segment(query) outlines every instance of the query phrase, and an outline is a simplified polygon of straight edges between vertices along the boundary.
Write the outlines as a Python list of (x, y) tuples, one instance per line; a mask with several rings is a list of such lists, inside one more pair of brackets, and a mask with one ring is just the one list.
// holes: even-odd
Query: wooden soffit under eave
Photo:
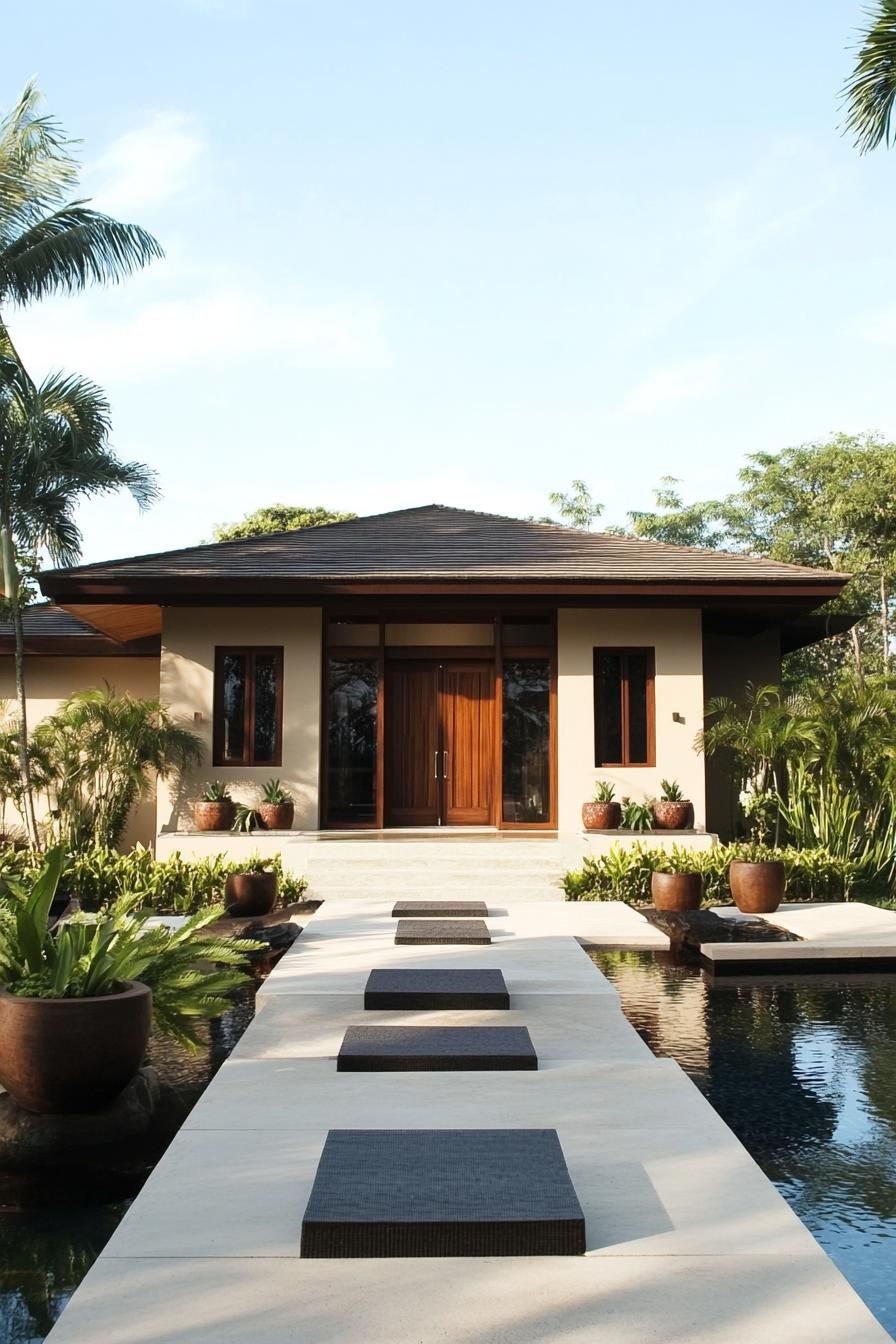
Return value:
[(77, 604), (59, 603), (64, 609), (120, 643), (126, 643), (161, 634), (162, 622), (161, 607), (155, 604), (137, 605), (113, 604)]

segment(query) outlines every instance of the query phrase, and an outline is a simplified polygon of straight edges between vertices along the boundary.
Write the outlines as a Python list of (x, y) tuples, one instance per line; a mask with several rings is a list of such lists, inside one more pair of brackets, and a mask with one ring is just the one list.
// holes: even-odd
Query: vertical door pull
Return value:
[(448, 768), (448, 751), (443, 751), (443, 777), (446, 781), (449, 777)]
[(439, 752), (435, 750), (434, 757), (434, 779), (439, 780), (439, 775), (438, 764)]

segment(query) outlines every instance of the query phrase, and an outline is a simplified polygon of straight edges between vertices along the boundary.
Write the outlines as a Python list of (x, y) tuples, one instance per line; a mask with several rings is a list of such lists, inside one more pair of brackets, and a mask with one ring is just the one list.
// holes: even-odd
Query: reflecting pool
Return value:
[(655, 1054), (674, 1057), (754, 1157), (885, 1327), (896, 1337), (896, 980), (784, 983), (714, 987), (705, 983), (698, 968), (667, 953), (592, 951), (592, 959), (618, 989), (625, 1014)]

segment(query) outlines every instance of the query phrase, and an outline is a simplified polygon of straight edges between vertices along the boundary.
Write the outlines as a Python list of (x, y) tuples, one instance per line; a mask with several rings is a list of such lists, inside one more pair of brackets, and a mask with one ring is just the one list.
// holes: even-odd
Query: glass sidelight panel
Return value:
[(503, 772), (503, 792), (502, 813), (504, 822), (545, 823), (550, 821), (550, 662), (548, 658), (506, 659), (503, 670), (502, 731)]
[(377, 660), (330, 658), (328, 671), (327, 792), (329, 825), (375, 821), (376, 812)]

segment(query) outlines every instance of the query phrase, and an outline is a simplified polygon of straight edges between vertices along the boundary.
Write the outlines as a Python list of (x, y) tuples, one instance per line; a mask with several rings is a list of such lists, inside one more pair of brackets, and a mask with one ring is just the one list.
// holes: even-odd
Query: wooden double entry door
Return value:
[(491, 659), (412, 659), (387, 661), (385, 677), (385, 821), (388, 826), (487, 825), (495, 822), (496, 797), (495, 744), (495, 668)]

